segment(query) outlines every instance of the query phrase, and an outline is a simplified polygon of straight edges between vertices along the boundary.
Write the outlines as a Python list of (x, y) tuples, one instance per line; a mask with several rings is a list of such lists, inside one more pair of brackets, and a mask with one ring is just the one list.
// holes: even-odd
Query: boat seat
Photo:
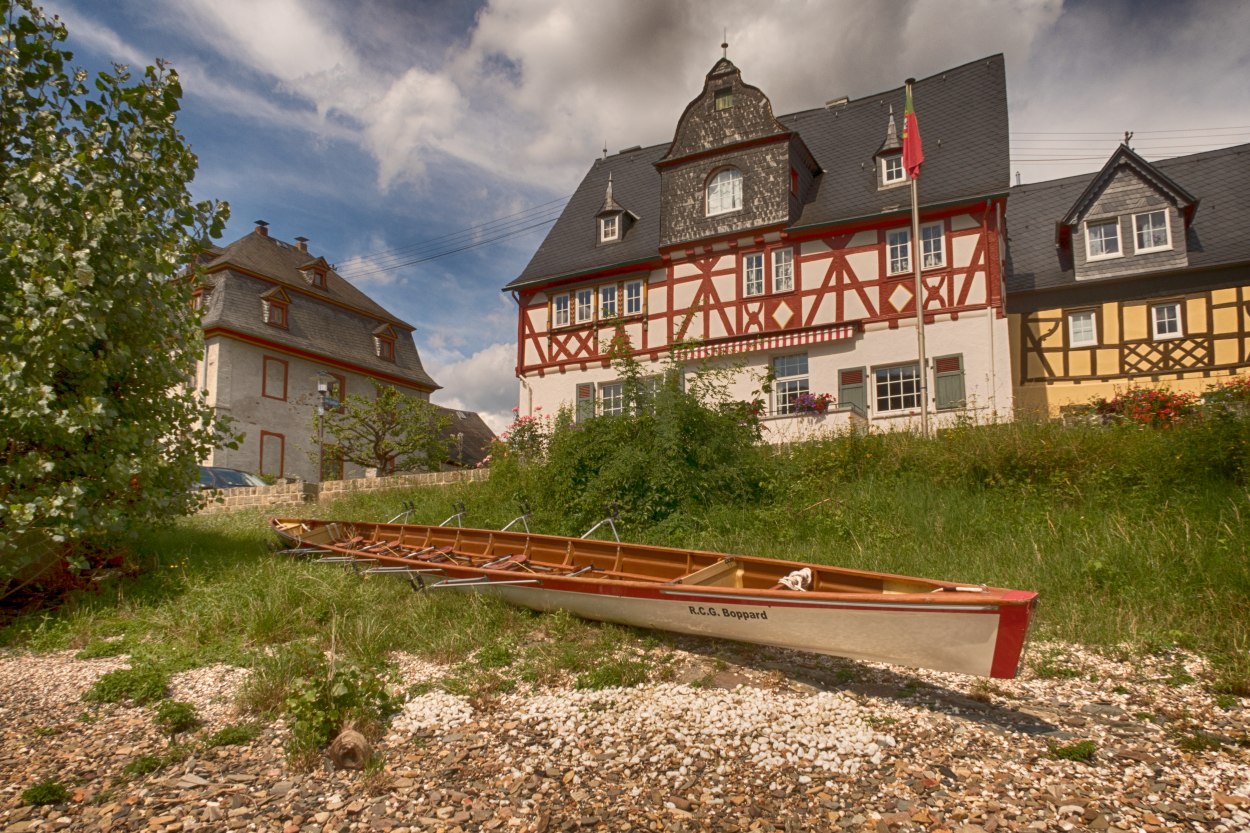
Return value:
[(734, 558), (726, 558), (669, 582), (671, 584), (705, 585), (724, 586), (738, 586), (738, 564)]
[(525, 566), (529, 558), (528, 556), (522, 553), (516, 553), (503, 556), (487, 563), (482, 565), (482, 569), (494, 569), (507, 570)]

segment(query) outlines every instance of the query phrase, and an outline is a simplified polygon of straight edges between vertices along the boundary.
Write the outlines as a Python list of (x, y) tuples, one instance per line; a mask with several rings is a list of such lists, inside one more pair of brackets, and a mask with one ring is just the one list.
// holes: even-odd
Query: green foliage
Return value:
[(1060, 760), (1068, 760), (1086, 763), (1092, 763), (1097, 751), (1097, 746), (1093, 741), (1085, 740), (1066, 745), (1052, 745), (1050, 750), (1053, 757)]
[(21, 795), (21, 799), (25, 804), (38, 806), (67, 803), (69, 799), (69, 793), (66, 787), (58, 781), (51, 779), (40, 782), (24, 790)]
[(151, 667), (144, 666), (134, 668), (113, 670), (102, 675), (83, 696), (84, 700), (91, 702), (118, 703), (128, 701), (136, 705), (143, 705), (161, 700), (165, 697), (168, 686), (168, 675), (162, 671)]
[(199, 726), (201, 722), (192, 703), (180, 701), (162, 700), (155, 709), (154, 721), (157, 726), (172, 738), (182, 732), (191, 730)]
[(147, 67), (136, 84), (121, 65), (90, 80), (84, 71), (69, 69), (65, 27), (24, 0), (5, 0), (0, 32), (0, 403), (0, 577), (26, 576), (36, 558), (52, 564), (65, 557), (73, 568), (86, 568), (99, 554), (74, 542), (98, 541), (190, 509), (196, 498), (188, 488), (196, 462), (223, 439), (223, 428), (199, 393), (182, 387), (199, 354), (202, 338), (190, 301), (194, 280), (178, 274), (209, 237), (220, 233), (227, 214), (225, 206), (192, 200), (188, 190), (197, 162), (174, 125), (181, 91), (177, 74), (162, 63)]
[(286, 702), (286, 712), (290, 725), (291, 734), (286, 747), (288, 756), (294, 760), (306, 762), (329, 743), (348, 723), (367, 736), (380, 737), (386, 721), (400, 710), (403, 701), (390, 690), (393, 684), (392, 676), (377, 670), (350, 666), (333, 667), (326, 661), (318, 675), (297, 680)]
[[(329, 410), (322, 416), (312, 418), (316, 437), (324, 430), (326, 454), (360, 466), (376, 468), (380, 475), (422, 469), (438, 471), (449, 453), (450, 441), (442, 435), (450, 423), (449, 418), (428, 401), (401, 393), (393, 387), (374, 381), (374, 397), (348, 395), (342, 411)], [(309, 454), (315, 461), (319, 454)]]
[(96, 640), (89, 643), (76, 653), (75, 658), (82, 660), (118, 656), (127, 653), (126, 646), (122, 640)]
[(575, 687), (581, 689), (599, 690), (614, 687), (626, 688), (639, 686), (646, 682), (649, 674), (649, 664), (636, 658), (619, 657), (602, 662), (590, 670), (581, 674), (576, 678)]
[(129, 777), (139, 777), (159, 771), (166, 766), (166, 762), (162, 756), (150, 754), (144, 754), (132, 760), (123, 766), (123, 774)]
[(243, 745), (249, 744), (260, 735), (260, 727), (254, 723), (243, 723), (226, 726), (204, 739), (203, 744), (204, 748), (214, 748), (222, 746)]

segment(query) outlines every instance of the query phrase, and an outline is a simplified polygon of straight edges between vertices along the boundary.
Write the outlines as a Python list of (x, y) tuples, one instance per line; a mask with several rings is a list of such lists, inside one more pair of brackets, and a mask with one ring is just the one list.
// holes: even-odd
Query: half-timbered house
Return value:
[(1110, 397), (1130, 386), (1163, 385), (1178, 391), (1199, 392), (1224, 376), (1250, 372), (1250, 207), (1250, 144), (1150, 163), (1122, 144), (1098, 173), (1015, 187), (1009, 196), (1007, 263), (1008, 307), (1013, 339), (1015, 397), (1019, 410), (1054, 416), (1067, 405), (1088, 403), (1094, 397)]
[[(628, 149), (595, 162), (523, 273), (505, 287), (517, 301), (521, 413), (570, 407), (578, 417), (621, 411), (622, 384), (607, 352), (614, 337), (624, 336), (634, 357), (655, 370), (674, 359), (688, 369), (705, 360), (739, 367), (731, 394), (751, 401), (766, 375), (772, 378), (765, 404), (767, 436), (781, 440), (814, 425), (838, 427), (854, 419), (883, 430), (914, 425), (922, 407), (913, 258), (921, 258), (930, 414), (941, 424), (963, 414), (986, 420), (1011, 414), (1009, 343), (1003, 302), (999, 238), (1009, 180), (1007, 108), (1003, 57), (996, 55), (914, 82), (914, 98), (924, 138), (925, 160), (919, 176), (920, 241), (913, 241), (909, 186), (896, 121), (904, 113), (903, 87), (775, 118), (768, 96), (746, 82), (728, 57), (715, 62), (700, 92), (680, 116), (671, 143)], [(805, 394), (830, 394), (835, 403), (826, 414), (811, 414)]]

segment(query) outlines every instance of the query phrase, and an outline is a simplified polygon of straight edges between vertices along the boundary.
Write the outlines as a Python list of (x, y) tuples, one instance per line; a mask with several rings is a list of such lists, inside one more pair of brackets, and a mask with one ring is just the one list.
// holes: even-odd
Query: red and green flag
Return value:
[(903, 133), (903, 153), (902, 157), (903, 165), (912, 179), (918, 178), (919, 169), (924, 160), (924, 154), (916, 115), (913, 104), (911, 87), (909, 83), (906, 89), (906, 97)]

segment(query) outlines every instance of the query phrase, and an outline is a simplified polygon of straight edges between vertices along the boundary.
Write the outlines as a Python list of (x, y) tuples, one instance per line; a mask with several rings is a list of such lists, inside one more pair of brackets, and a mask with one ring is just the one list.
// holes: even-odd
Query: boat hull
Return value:
[[(705, 637), (726, 639), (903, 666), (1001, 678), (1014, 678), (1021, 662), (1037, 593), (978, 586), (771, 559), (531, 534), (407, 525), (270, 519), (275, 532), (290, 546), (319, 548), (357, 565), (403, 573), (440, 592), (476, 592), (540, 611), (563, 610), (588, 619)], [(786, 589), (778, 581), (792, 569), (812, 570), (811, 592)]]

